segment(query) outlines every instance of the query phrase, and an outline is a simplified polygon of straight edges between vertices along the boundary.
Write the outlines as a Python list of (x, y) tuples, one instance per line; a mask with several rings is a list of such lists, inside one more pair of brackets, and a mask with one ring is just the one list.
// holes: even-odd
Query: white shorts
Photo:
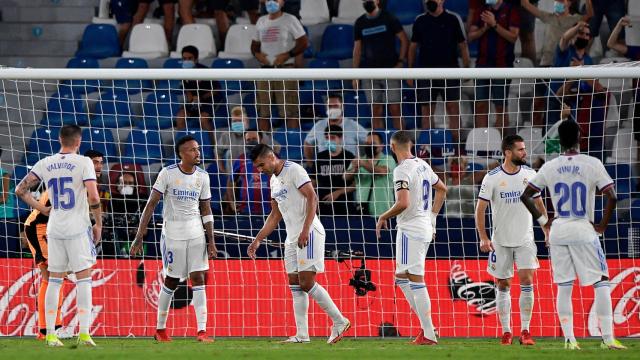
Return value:
[(320, 273), (324, 272), (325, 234), (314, 228), (309, 235), (309, 240), (307, 246), (301, 249), (297, 245), (297, 238), (294, 243), (293, 239), (288, 239), (285, 243), (284, 257), (285, 267), (287, 274), (292, 274), (304, 271), (312, 271), (316, 273)]
[(93, 238), (92, 229), (88, 228), (87, 233), (70, 239), (60, 239), (48, 238), (48, 271), (60, 273), (70, 271), (75, 273), (92, 267), (96, 262), (96, 256), (97, 252), (93, 243)]
[(590, 243), (566, 245), (551, 245), (550, 250), (551, 262), (553, 273), (553, 278), (555, 283), (563, 283), (575, 280), (576, 276), (579, 278), (581, 286), (589, 286), (594, 284), (601, 280), (603, 276), (608, 277), (608, 268), (605, 255), (602, 249), (599, 239), (597, 237)]
[(161, 236), (161, 248), (164, 272), (166, 276), (179, 279), (184, 279), (188, 277), (191, 272), (204, 271), (209, 269), (207, 247), (204, 235), (198, 238), (187, 240), (172, 240), (166, 237), (164, 233)]
[(427, 251), (431, 241), (431, 231), (426, 231), (425, 234), (415, 234), (398, 230), (396, 236), (396, 274), (404, 274), (408, 273), (414, 275), (418, 275), (423, 276), (425, 272), (425, 263)]
[(539, 268), (539, 263), (537, 257), (537, 248), (533, 241), (518, 247), (504, 247), (492, 242), (493, 246), (495, 250), (489, 254), (489, 259), (487, 268), (487, 272), (494, 277), (498, 279), (509, 279), (513, 277), (514, 273), (514, 264), (518, 270), (530, 270)]

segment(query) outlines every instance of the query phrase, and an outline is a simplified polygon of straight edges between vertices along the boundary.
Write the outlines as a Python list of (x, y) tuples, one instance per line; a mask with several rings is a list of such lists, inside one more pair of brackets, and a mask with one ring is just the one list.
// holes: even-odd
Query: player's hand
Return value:
[(488, 26), (493, 28), (497, 23), (495, 17), (493, 13), (489, 11), (484, 11), (481, 15), (480, 17), (483, 22), (488, 25)]
[(212, 241), (207, 244), (207, 250), (209, 259), (213, 259), (217, 258), (217, 254), (218, 252), (215, 242)]
[(480, 250), (485, 253), (490, 252), (495, 250), (491, 242), (488, 238), (484, 238), (486, 239), (481, 239), (480, 244)]
[(302, 249), (307, 246), (309, 239), (309, 231), (307, 231), (303, 230), (298, 237), (298, 246), (301, 250)]
[(352, 86), (354, 91), (358, 91), (359, 87), (359, 80), (355, 79), (357, 80), (352, 80)]
[(102, 231), (102, 227), (97, 225), (92, 226), (93, 240), (94, 245), (98, 245), (101, 241)]
[(41, 214), (45, 216), (49, 216), (51, 211), (51, 206), (47, 207), (45, 207), (41, 212)]
[(549, 234), (550, 228), (546, 227), (548, 226), (544, 226), (543, 225), (542, 230), (544, 234), (545, 245), (548, 249), (550, 245), (549, 238)]
[(328, 202), (332, 202), (336, 200), (341, 196), (340, 192), (337, 190), (335, 191), (330, 193), (324, 196), (322, 200)]
[(379, 239), (381, 236), (381, 229), (388, 229), (388, 227), (387, 220), (380, 217), (377, 222), (376, 225), (376, 237)]
[(253, 240), (249, 246), (247, 251), (247, 255), (252, 259), (255, 260), (256, 258), (256, 253), (258, 249), (260, 246), (260, 240), (256, 239), (254, 240)]
[(142, 255), (143, 239), (142, 233), (138, 233), (134, 241), (131, 245), (130, 250), (130, 255), (133, 256)]
[(278, 55), (277, 55), (273, 62), (274, 67), (275, 66), (278, 66), (284, 64), (290, 57), (288, 53), (282, 53)]
[(628, 16), (624, 16), (626, 17), (623, 17), (619, 20), (618, 25), (624, 27), (630, 26), (631, 24), (630, 18)]
[(606, 230), (606, 226), (604, 226), (600, 224), (593, 224), (594, 230), (600, 235), (602, 235)]

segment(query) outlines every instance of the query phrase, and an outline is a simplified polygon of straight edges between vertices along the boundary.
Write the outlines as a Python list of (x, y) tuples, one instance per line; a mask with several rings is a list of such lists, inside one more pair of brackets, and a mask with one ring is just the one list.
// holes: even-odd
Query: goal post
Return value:
[[(100, 181), (106, 210), (104, 234), (93, 276), (93, 334), (99, 336), (152, 336), (155, 325), (157, 302), (162, 281), (160, 241), (162, 210), (158, 205), (145, 240), (145, 257), (129, 258), (128, 250), (151, 187), (161, 167), (178, 162), (174, 149), (177, 139), (190, 134), (200, 142), (202, 165), (209, 173), (219, 258), (211, 261), (206, 282), (209, 315), (208, 324), (215, 336), (282, 337), (296, 330), (283, 261), (284, 223), (271, 235), (254, 262), (246, 256), (248, 241), (258, 233), (269, 213), (269, 177), (258, 174), (244, 155), (254, 138), (271, 145), (282, 158), (304, 165), (320, 197), (319, 217), (326, 230), (325, 273), (317, 277), (352, 324), (354, 337), (412, 335), (418, 332), (419, 322), (394, 282), (395, 231), (385, 231), (379, 240), (375, 235), (375, 219), (394, 199), (390, 173), (395, 165), (388, 143), (399, 122), (415, 139), (415, 154), (429, 162), (450, 190), (437, 222), (437, 234), (427, 253), (425, 281), (431, 298), (433, 322), (442, 337), (494, 337), (502, 333), (497, 317), (495, 280), (486, 272), (488, 255), (480, 252), (473, 216), (482, 177), (501, 160), (500, 142), (504, 135), (517, 133), (525, 139), (529, 164), (535, 168), (558, 155), (557, 125), (562, 118), (576, 119), (584, 136), (580, 149), (601, 159), (615, 182), (620, 201), (602, 240), (611, 276), (615, 334), (619, 337), (640, 335), (637, 301), (638, 293), (640, 208), (637, 110), (640, 64), (633, 62), (568, 68), (442, 69), (35, 69), (0, 68), (0, 167), (3, 179), (0, 212), (0, 336), (33, 336), (37, 331), (36, 301), (40, 277), (22, 227), (30, 211), (15, 195), (15, 186), (38, 160), (57, 151), (57, 133), (63, 124), (75, 123), (83, 128), (81, 153), (91, 148), (105, 155)], [(535, 239), (541, 266), (534, 277), (535, 304), (530, 328), (533, 336), (561, 336), (548, 254), (540, 228), (535, 224)], [(176, 293), (167, 325), (174, 337), (196, 334), (190, 284), (184, 281)], [(577, 336), (599, 335), (592, 288), (574, 289), (574, 322)], [(66, 333), (77, 332), (74, 285), (65, 285), (62, 308)], [(328, 336), (330, 321), (312, 301), (309, 316), (310, 336)], [(519, 331), (518, 282), (514, 278), (512, 316), (513, 328)], [(596, 219), (602, 215), (603, 200), (597, 196)], [(43, 191), (42, 186), (32, 189), (35, 197)], [(328, 124), (339, 124), (339, 132)]]

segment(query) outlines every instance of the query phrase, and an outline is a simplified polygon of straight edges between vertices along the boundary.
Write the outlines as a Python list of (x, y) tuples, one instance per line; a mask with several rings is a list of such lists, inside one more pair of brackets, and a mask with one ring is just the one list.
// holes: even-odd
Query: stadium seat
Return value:
[(463, 20), (466, 20), (469, 12), (469, 5), (468, 1), (445, 1), (444, 3), (444, 7), (445, 9), (455, 13), (460, 16)]
[[(98, 80), (64, 80), (61, 85), (71, 86), (71, 90), (75, 93), (84, 95), (98, 91), (99, 87), (99, 83)], [(100, 68), (98, 60), (94, 58), (80, 57), (75, 57), (70, 59), (67, 63), (66, 68), (87, 69), (91, 69)]]
[(211, 200), (211, 206), (214, 214), (221, 214), (222, 212), (221, 203), (222, 205), (222, 200), (226, 191), (227, 180), (227, 176), (223, 173), (219, 171), (216, 161), (211, 161), (209, 165), (206, 169), (209, 175), (210, 180)]
[(632, 163), (638, 161), (637, 155), (638, 143), (633, 137), (632, 129), (626, 128), (620, 128), (614, 139), (612, 152), (611, 156), (607, 158), (606, 163)]
[(182, 58), (182, 50), (184, 47), (189, 45), (194, 46), (198, 49), (200, 59), (214, 57), (217, 52), (215, 41), (210, 26), (202, 24), (188, 24), (181, 27), (177, 40), (176, 51), (171, 52), (171, 58)]
[(47, 110), (46, 117), (42, 121), (43, 125), (54, 126), (60, 126), (68, 124), (75, 124), (81, 126), (88, 125), (88, 116), (85, 105), (85, 101), (77, 93), (78, 99), (75, 94), (68, 89), (62, 88), (63, 91), (56, 93), (50, 97), (47, 103)]
[(525, 145), (530, 155), (546, 155), (544, 154), (534, 154), (533, 151), (542, 140), (543, 138), (542, 129), (537, 127), (526, 127), (519, 130), (517, 134), (523, 138), (525, 142)]
[(304, 52), (303, 55), (305, 59), (309, 59), (314, 58), (315, 54), (314, 46), (311, 39), (311, 36), (309, 36), (309, 31), (307, 27), (303, 25), (306, 34), (308, 39), (308, 43), (307, 47)]
[(370, 120), (372, 116), (370, 103), (367, 102), (365, 92), (361, 90), (357, 92), (353, 91), (342, 91), (344, 110), (344, 116), (355, 119), (363, 126), (366, 128), (370, 128)]
[[(253, 82), (241, 81), (237, 81), (229, 80), (227, 81), (220, 81), (220, 88), (226, 95), (236, 93), (242, 90), (254, 90)], [(245, 67), (243, 62), (239, 59), (227, 58), (216, 58), (212, 63), (211, 68), (218, 69), (241, 69)]]
[[(144, 90), (149, 90), (153, 89), (153, 83), (149, 80), (113, 80), (113, 88), (117, 91), (125, 91), (129, 94), (136, 94)], [(115, 68), (126, 69), (144, 69), (149, 68), (147, 61), (141, 58), (128, 58), (122, 57), (116, 63)], [(101, 86), (105, 88), (105, 85)]]
[[(339, 80), (315, 80), (311, 81), (309, 80), (303, 82), (301, 86), (302, 89), (322, 90), (331, 89), (342, 89), (342, 82)], [(308, 68), (319, 69), (340, 68), (339, 60), (331, 59), (313, 59), (308, 63)]]
[(398, 19), (402, 25), (408, 25), (413, 24), (416, 17), (424, 12), (424, 2), (421, 0), (388, 0), (386, 7), (388, 11), (394, 14)]
[(315, 25), (329, 22), (330, 16), (328, 5), (326, 1), (310, 0), (302, 0), (301, 3), (300, 15), (302, 24), (307, 26), (311, 25)]
[(478, 157), (470, 159), (474, 162), (485, 164), (481, 160), (489, 161), (490, 158), (499, 159), (501, 155), (501, 142), (502, 140), (500, 131), (494, 128), (475, 128), (470, 131), (466, 140), (466, 152), (473, 157)]
[[(183, 95), (182, 86), (182, 80), (155, 80), (155, 90), (166, 90), (171, 91), (179, 95)], [(169, 58), (164, 61), (163, 66), (164, 69), (182, 69), (182, 58)]]
[(80, 148), (80, 154), (84, 154), (86, 150), (92, 149), (96, 150), (104, 154), (104, 161), (107, 163), (111, 163), (116, 162), (119, 156), (117, 146), (112, 133), (109, 129), (91, 128), (85, 128), (82, 132), (82, 142)]
[(443, 166), (446, 162), (446, 158), (454, 155), (455, 151), (454, 148), (453, 135), (450, 130), (444, 129), (430, 129), (419, 132), (416, 145), (418, 146), (427, 145), (431, 159), (431, 166)]
[(85, 29), (78, 50), (75, 55), (77, 57), (85, 57), (101, 59), (120, 56), (120, 47), (117, 30), (116, 30), (115, 26), (108, 24), (90, 24)]
[(128, 96), (126, 92), (118, 92), (108, 91), (101, 94), (94, 111), (96, 113), (90, 123), (94, 126), (108, 128), (119, 128), (131, 126), (132, 120), (132, 113), (129, 102)]
[[(598, 79), (603, 86), (607, 88), (610, 92), (614, 93), (618, 93), (622, 91), (631, 90), (633, 86), (632, 79), (610, 78), (601, 78)], [(624, 57), (609, 57), (603, 58), (600, 62), (600, 64), (611, 64), (611, 66), (616, 66), (612, 64), (624, 63), (632, 60)]]
[(129, 40), (129, 50), (123, 52), (122, 57), (136, 57), (146, 59), (155, 59), (168, 56), (169, 49), (164, 30), (162, 26), (158, 24), (152, 24), (144, 23), (135, 25), (131, 32)]
[(616, 164), (606, 164), (605, 168), (615, 183), (615, 189), (617, 194), (619, 198), (627, 198), (630, 196), (631, 192), (635, 192), (638, 181), (633, 175), (632, 172), (631, 165), (626, 163), (620, 163)]
[(175, 95), (167, 91), (157, 91), (148, 95), (143, 104), (143, 120), (136, 122), (136, 126), (142, 129), (163, 129), (173, 127), (173, 119), (180, 108), (180, 103)]
[[(22, 164), (18, 164), (13, 168), (13, 173), (11, 179), (14, 183), (10, 187), (14, 189), (26, 176), (29, 172), (32, 166)], [(23, 219), (28, 216), (31, 211), (31, 207), (27, 203), (23, 202), (20, 198), (16, 196), (17, 199), (16, 204), (17, 210), (17, 214), (19, 218)]]
[(354, 44), (354, 29), (352, 25), (333, 24), (328, 26), (323, 33), (321, 47), (321, 51), (317, 53), (316, 57), (320, 59), (329, 59), (342, 60), (351, 58)]
[(117, 186), (119, 177), (121, 176), (123, 172), (129, 172), (134, 174), (136, 178), (136, 181), (139, 187), (139, 194), (145, 196), (149, 193), (150, 189), (149, 188), (150, 184), (147, 183), (141, 166), (137, 164), (122, 163), (116, 163), (110, 168), (109, 173), (109, 182), (111, 185), (111, 193), (117, 193)]
[(632, 221), (637, 223), (640, 222), (640, 199), (633, 199), (631, 202), (630, 218), (631, 220)]
[(362, 0), (340, 0), (338, 8), (338, 12), (337, 17), (333, 17), (331, 21), (335, 24), (349, 24), (351, 25), (355, 23), (356, 19), (365, 13), (362, 4)]
[(26, 156), (26, 164), (32, 166), (39, 160), (45, 157), (53, 154), (59, 152), (60, 147), (59, 140), (59, 127), (40, 127), (35, 130), (31, 136), (27, 149)]
[(162, 162), (162, 143), (160, 133), (154, 130), (132, 129), (124, 144), (125, 150), (121, 160), (125, 163), (129, 163), (143, 165), (154, 163)]
[(635, 17), (640, 16), (640, 2), (636, 1), (629, 1), (628, 4), (628, 14), (629, 16), (633, 16)]
[[(175, 133), (173, 146), (179, 139), (185, 136), (192, 136), (197, 140), (200, 145), (201, 149), (201, 158), (203, 162), (207, 163), (211, 162), (215, 162), (215, 150), (214, 145), (208, 133), (204, 131), (188, 130), (179, 130), (175, 132)], [(177, 154), (176, 159), (177, 161)]]
[(232, 58), (244, 60), (248, 60), (253, 58), (250, 48), (253, 37), (256, 30), (254, 25), (244, 24), (245, 25), (235, 24), (229, 28), (225, 42), (225, 50), (218, 53), (218, 58), (227, 59)]

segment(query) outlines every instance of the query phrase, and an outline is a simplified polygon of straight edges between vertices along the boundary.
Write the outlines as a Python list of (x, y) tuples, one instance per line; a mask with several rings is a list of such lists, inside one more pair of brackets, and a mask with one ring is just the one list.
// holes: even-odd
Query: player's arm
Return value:
[(217, 258), (217, 250), (214, 239), (214, 228), (213, 215), (211, 207), (210, 198), (205, 200), (200, 200), (199, 205), (200, 212), (205, 230), (209, 258)]
[(435, 191), (434, 201), (432, 207), (432, 212), (436, 217), (438, 213), (439, 214), (444, 203), (448, 190), (446, 186), (443, 181), (438, 181), (432, 186)]
[(257, 235), (254, 241), (250, 245), (247, 252), (250, 258), (255, 259), (256, 252), (259, 247), (261, 242), (276, 229), (278, 225), (282, 218), (282, 215), (280, 211), (277, 203), (275, 200), (271, 200), (272, 209), (265, 222), (262, 228)]
[(387, 229), (387, 222), (389, 219), (398, 215), (408, 208), (410, 203), (410, 199), (408, 185), (407, 181), (396, 181), (396, 201), (392, 207), (382, 214), (380, 216), (376, 225), (376, 234), (379, 239), (380, 235), (380, 232), (383, 227)]
[(152, 217), (156, 207), (160, 201), (162, 194), (156, 190), (153, 189), (141, 216), (138, 229), (133, 243), (130, 250), (131, 255), (136, 255), (141, 254), (142, 250), (143, 239), (147, 232), (147, 228), (150, 221)]
[(489, 203), (490, 202), (482, 198), (478, 198), (475, 210), (475, 221), (476, 229), (479, 235), (480, 239), (480, 248), (482, 252), (486, 252), (493, 251), (493, 247), (486, 230), (485, 217), (486, 209)]
[(17, 186), (15, 190), (16, 195), (23, 201), (28, 204), (31, 208), (39, 210), (44, 215), (49, 215), (50, 208), (39, 202), (31, 195), (30, 190), (34, 187), (40, 183), (40, 179), (33, 173), (29, 173), (21, 181)]
[(298, 189), (306, 200), (305, 216), (305, 220), (302, 229), (301, 233), (298, 238), (298, 247), (303, 248), (307, 245), (309, 234), (313, 220), (315, 219), (316, 211), (318, 204), (318, 200), (317, 195), (311, 183), (307, 182)]
[[(535, 198), (540, 191), (529, 184), (525, 189), (520, 199), (527, 209), (543, 228), (544, 231), (548, 231), (549, 228), (552, 221), (548, 219), (544, 205), (540, 209)], [(542, 202), (541, 198), (539, 201)]]
[(99, 243), (101, 241), (102, 225), (102, 218), (101, 201), (98, 189), (96, 180), (86, 180), (84, 183), (87, 190), (88, 199), (90, 211), (92, 213), (95, 223), (93, 227), (93, 240), (95, 244)]
[(594, 225), (595, 230), (600, 234), (604, 233), (612, 215), (617, 203), (617, 195), (613, 185), (610, 185), (603, 190), (603, 194), (607, 199), (607, 201), (603, 216), (599, 224)]

